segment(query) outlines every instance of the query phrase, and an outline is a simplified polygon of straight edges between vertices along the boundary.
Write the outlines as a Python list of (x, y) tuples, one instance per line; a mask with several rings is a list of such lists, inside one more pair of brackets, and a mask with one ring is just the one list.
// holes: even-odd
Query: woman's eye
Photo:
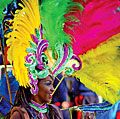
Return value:
[(49, 86), (50, 85), (53, 83), (49, 82), (45, 82), (45, 85)]

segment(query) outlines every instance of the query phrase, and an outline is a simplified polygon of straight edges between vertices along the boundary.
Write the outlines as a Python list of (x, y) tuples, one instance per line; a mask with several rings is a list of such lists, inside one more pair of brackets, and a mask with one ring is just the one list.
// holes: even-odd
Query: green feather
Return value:
[(0, 0), (0, 24), (2, 22), (3, 16), (3, 11), (8, 4), (12, 2), (12, 0)]
[(82, 8), (82, 6), (78, 3), (73, 2), (70, 0), (42, 0), (42, 2), (40, 8), (41, 16), (41, 20), (43, 28), (43, 33), (46, 39), (49, 40), (49, 47), (53, 49), (54, 50), (57, 42), (57, 44), (70, 44), (70, 37), (63, 31), (64, 25), (64, 24), (66, 20), (64, 16), (64, 15), (70, 11), (73, 6), (77, 6)]

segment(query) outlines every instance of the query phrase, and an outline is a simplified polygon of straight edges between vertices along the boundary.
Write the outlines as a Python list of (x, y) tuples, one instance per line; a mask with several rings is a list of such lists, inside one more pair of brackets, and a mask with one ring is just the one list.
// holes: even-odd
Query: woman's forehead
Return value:
[(53, 83), (54, 79), (51, 75), (47, 76), (47, 77), (43, 79), (39, 79), (42, 81), (52, 81)]
[(53, 77), (49, 75), (49, 76), (46, 77), (45, 80), (49, 80), (53, 81)]

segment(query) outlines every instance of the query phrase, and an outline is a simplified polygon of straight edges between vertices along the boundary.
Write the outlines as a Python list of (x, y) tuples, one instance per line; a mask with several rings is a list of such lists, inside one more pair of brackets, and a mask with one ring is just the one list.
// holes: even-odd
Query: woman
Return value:
[[(16, 10), (14, 17), (12, 21), (12, 27), (11, 32), (6, 35), (7, 39), (7, 45), (9, 48), (7, 52), (8, 61), (13, 65), (13, 69), (14, 75), (20, 86), (21, 86), (17, 94), (15, 106), (11, 111), (10, 119), (33, 119), (61, 119), (63, 118), (60, 111), (59, 110), (56, 106), (46, 104), (51, 101), (52, 97), (52, 93), (54, 89), (53, 86), (53, 81), (52, 77), (55, 77), (62, 72), (63, 72), (68, 75), (70, 75), (75, 71), (80, 69), (81, 65), (77, 66), (79, 67), (76, 67), (73, 61), (76, 60), (78, 65), (79, 63), (78, 58), (74, 55), (70, 46), (64, 43), (59, 43), (59, 38), (57, 43), (55, 37), (55, 41), (54, 48), (53, 48), (49, 46), (49, 40), (53, 38), (50, 38), (46, 37), (45, 33), (44, 24), (42, 24), (41, 19), (42, 18), (45, 21), (49, 19), (45, 17), (42, 17), (41, 18), (41, 13), (44, 16), (40, 11), (40, 9), (44, 11), (47, 7), (48, 5), (50, 6), (51, 2), (54, 6), (54, 3), (59, 6), (64, 5), (59, 1), (51, 1), (46, 0), (41, 2), (41, 4), (39, 4), (39, 0), (22, 0), (20, 5), (21, 9)], [(67, 11), (67, 7), (69, 7), (68, 1), (67, 3), (61, 8), (66, 8), (61, 12), (60, 13), (62, 18), (59, 20), (64, 20), (64, 12)], [(60, 31), (63, 32), (63, 22), (60, 27)], [(55, 32), (56, 37), (60, 35), (60, 33), (56, 34)], [(58, 26), (54, 27), (58, 30)], [(52, 14), (51, 13), (47, 16), (51, 16)], [(58, 20), (57, 20), (56, 21), (58, 25)], [(66, 34), (64, 33), (64, 34), (66, 38)], [(58, 18), (59, 19), (59, 15), (58, 13)], [(48, 13), (50, 12), (46, 12), (44, 13)], [(62, 33), (61, 36), (63, 36)], [(53, 29), (51, 26), (50, 27)]]
[(18, 91), (15, 103), (15, 108), (14, 106), (10, 113), (10, 119), (63, 119), (62, 113), (61, 112), (58, 107), (55, 107), (57, 106), (50, 104), (46, 104), (50, 102), (51, 102), (52, 96), (53, 90), (54, 92), (53, 84), (53, 80), (51, 76), (50, 75), (44, 79), (40, 79), (38, 82), (39, 91), (38, 92), (36, 95), (31, 94), (30, 92), (30, 88), (24, 89), (26, 88), (20, 87), (20, 89)]

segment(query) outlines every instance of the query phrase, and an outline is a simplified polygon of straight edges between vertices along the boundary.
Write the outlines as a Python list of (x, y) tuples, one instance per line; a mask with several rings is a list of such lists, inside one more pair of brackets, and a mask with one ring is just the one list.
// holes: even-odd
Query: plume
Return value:
[(79, 55), (80, 59), (81, 57), (83, 67), (82, 68), (82, 69), (78, 71), (74, 74), (73, 75), (80, 78), (80, 81), (85, 84), (88, 88), (94, 91), (99, 95), (100, 95), (106, 100), (113, 104), (120, 100), (120, 89), (119, 85), (120, 81), (120, 72), (119, 74), (120, 66), (120, 34), (114, 36), (108, 40), (111, 40), (111, 42), (107, 42), (103, 43), (98, 47), (95, 49), (89, 51), (85, 54), (83, 55)]
[[(82, 66), (81, 70), (77, 71), (72, 75), (78, 77), (79, 77), (81, 82), (85, 84), (88, 88), (94, 91), (99, 95), (100, 95), (106, 100), (113, 104), (120, 100), (120, 89), (119, 85), (120, 81), (120, 76), (119, 72), (120, 68), (120, 33), (120, 21), (119, 23), (120, 15), (120, 11), (119, 9), (120, 5), (120, 1), (118, 0), (113, 0), (115, 1), (109, 0), (100, 1), (96, 0), (91, 0), (91, 1), (84, 5), (84, 10), (81, 12), (83, 13), (77, 12), (73, 14), (80, 20), (78, 22), (74, 23), (75, 22), (70, 22), (66, 23), (65, 28), (65, 32), (73, 37), (72, 45), (73, 49), (73, 52), (78, 55), (82, 62)], [(70, 27), (73, 26), (72, 28)]]
[(42, 0), (41, 7), (40, 6), (41, 17), (41, 21), (43, 28), (43, 32), (44, 36), (49, 42), (49, 46), (51, 49), (55, 49), (55, 45), (58, 44), (70, 44), (71, 40), (70, 42), (70, 37), (64, 32), (63, 27), (64, 29), (64, 24), (66, 20), (67, 19), (63, 16), (70, 11), (73, 6), (78, 6), (81, 10), (83, 7), (82, 8), (81, 4), (73, 2), (70, 0)]
[(119, 23), (120, 15), (120, 11), (119, 9), (120, 5), (120, 1), (118, 0), (113, 0), (115, 1), (109, 0), (100, 1), (96, 0), (92, 0), (86, 4), (82, 13), (78, 11), (72, 14), (74, 16), (78, 18), (80, 20), (77, 22), (67, 22), (65, 26), (65, 32), (73, 37), (72, 43), (73, 51), (74, 53), (78, 55), (86, 53), (87, 51), (97, 47), (99, 44), (105, 41), (114, 35), (120, 32), (120, 21)]
[(29, 46), (30, 48), (30, 41), (32, 41), (31, 34), (35, 35), (35, 29), (38, 29), (40, 25), (40, 21), (39, 6), (38, 0), (21, 0), (22, 4), (19, 4), (19, 6), (23, 9), (17, 10), (14, 16), (13, 23), (13, 28), (12, 32), (8, 33), (6, 37), (8, 38), (7, 42), (7, 46), (11, 47), (8, 50), (8, 59), (10, 63), (14, 62), (13, 65), (13, 72), (20, 85), (25, 87), (30, 86), (30, 84), (28, 76), (28, 71), (24, 64), (25, 64), (25, 59), (24, 59), (27, 54), (26, 50)]

